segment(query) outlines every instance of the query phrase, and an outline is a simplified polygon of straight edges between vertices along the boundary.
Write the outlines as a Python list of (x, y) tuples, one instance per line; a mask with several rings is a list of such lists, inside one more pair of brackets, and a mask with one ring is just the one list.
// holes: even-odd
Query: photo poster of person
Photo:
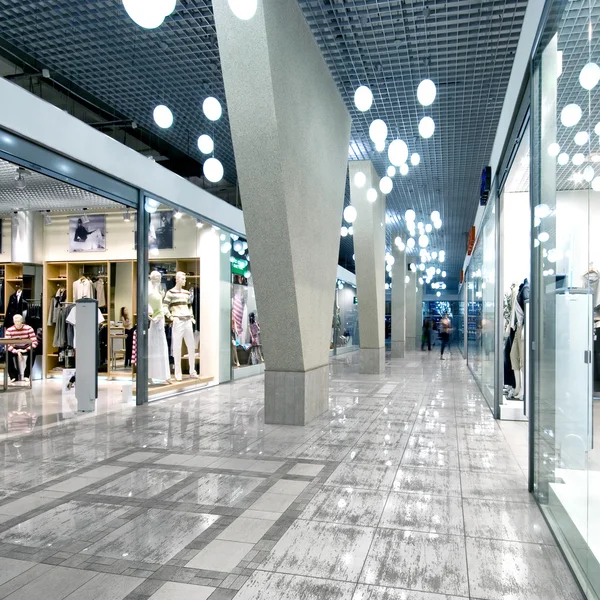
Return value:
[[(174, 210), (166, 210), (164, 211), (158, 211), (152, 214), (146, 213), (147, 218), (149, 219), (148, 234), (148, 250), (160, 250), (173, 249), (174, 233)], [(134, 232), (134, 249), (137, 249), (137, 220)]]
[(106, 251), (106, 215), (93, 215), (82, 215), (70, 217), (69, 224), (69, 252), (96, 251)]

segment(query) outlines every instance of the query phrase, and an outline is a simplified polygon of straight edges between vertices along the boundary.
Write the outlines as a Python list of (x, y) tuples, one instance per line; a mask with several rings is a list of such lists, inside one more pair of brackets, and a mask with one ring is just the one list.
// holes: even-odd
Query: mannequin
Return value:
[(150, 320), (150, 324), (148, 334), (148, 378), (152, 381), (171, 381), (168, 351), (168, 347), (165, 332), (165, 309), (163, 305), (163, 294), (161, 288), (162, 273), (154, 270), (150, 275), (148, 294), (148, 309)]
[(515, 387), (514, 392), (511, 397), (518, 400), (523, 400), (524, 366), (524, 346), (525, 308), (525, 304), (529, 299), (529, 286), (528, 279), (525, 279), (523, 283), (520, 285), (515, 304), (515, 312), (516, 330), (510, 357), (515, 379)]
[(27, 313), (28, 305), (23, 295), (23, 291), (20, 284), (15, 284), (16, 291), (10, 296), (6, 312), (4, 323), (4, 328), (10, 328), (13, 324), (13, 317), (18, 314), (23, 316), (24, 319)]
[(185, 340), (189, 361), (189, 373), (191, 378), (198, 378), (195, 368), (195, 339), (193, 329), (194, 318), (191, 305), (193, 299), (189, 291), (184, 289), (186, 278), (185, 272), (176, 272), (176, 282), (174, 287), (167, 292), (164, 301), (168, 311), (168, 315), (172, 322), (172, 351), (174, 359), (175, 377), (177, 381), (182, 381), (182, 368), (181, 364), (182, 348), (182, 341)]
[[(7, 345), (7, 358), (10, 381), (13, 382), (19, 379), (29, 382), (30, 373), (32, 365), (29, 364), (29, 346), (20, 344), (18, 345)], [(13, 316), (14, 324), (6, 330), (5, 334), (6, 338), (21, 339), (27, 339), (31, 340), (33, 350), (38, 346), (37, 336), (31, 326), (24, 324), (23, 317), (20, 313)], [(32, 363), (35, 357), (32, 356)]]

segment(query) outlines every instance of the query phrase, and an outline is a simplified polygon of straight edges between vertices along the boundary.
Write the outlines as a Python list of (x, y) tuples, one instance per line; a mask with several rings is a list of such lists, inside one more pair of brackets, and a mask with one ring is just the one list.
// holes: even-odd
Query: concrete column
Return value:
[(416, 293), (417, 277), (416, 273), (409, 270), (408, 273), (409, 280), (406, 284), (406, 348), (413, 349), (416, 347)]
[(265, 423), (304, 425), (327, 410), (329, 383), (329, 344), (347, 167), (347, 158), (351, 120), (340, 94), (296, 0), (259, 0), (256, 14), (250, 20), (240, 20), (232, 13), (227, 0), (212, 0), (239, 184), (243, 203), (265, 362)]
[(15, 211), (11, 216), (11, 258), (12, 262), (25, 263), (34, 263), (34, 213), (31, 211)]
[(418, 277), (415, 273), (416, 298), (415, 305), (415, 343), (417, 348), (420, 349), (421, 345), (422, 328), (423, 320), (423, 286), (418, 283)]
[[(392, 268), (391, 318), (391, 354), (392, 358), (404, 358), (405, 354), (406, 334), (406, 296), (405, 292), (406, 286), (405, 280), (407, 268), (405, 251), (400, 251), (394, 243), (392, 243), (392, 255), (395, 259)], [(392, 236), (393, 241), (397, 234)]]
[[(385, 195), (379, 191), (379, 177), (371, 161), (351, 161), (349, 165), (351, 203), (357, 210), (357, 220), (353, 223), (359, 318), (360, 342), (360, 369), (362, 373), (378, 374), (384, 372), (385, 364), (385, 212), (386, 208)], [(363, 172), (366, 177), (366, 183), (361, 189), (355, 185), (354, 178), (357, 172)], [(371, 187), (377, 191), (377, 200), (371, 203), (367, 199), (367, 192)]]

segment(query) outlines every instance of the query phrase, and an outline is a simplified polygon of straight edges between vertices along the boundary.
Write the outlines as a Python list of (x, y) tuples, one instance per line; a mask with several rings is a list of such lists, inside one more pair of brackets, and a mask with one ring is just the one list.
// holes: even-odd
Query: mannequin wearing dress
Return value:
[(182, 381), (182, 344), (184, 340), (188, 353), (190, 378), (198, 378), (195, 368), (195, 341), (193, 329), (194, 321), (192, 307), (192, 298), (190, 292), (184, 288), (186, 281), (185, 272), (176, 272), (176, 282), (174, 287), (167, 292), (164, 299), (168, 314), (172, 321), (172, 353), (174, 358), (175, 380)]
[(163, 381), (170, 382), (171, 378), (169, 364), (168, 347), (165, 332), (165, 316), (163, 302), (163, 297), (160, 287), (162, 276), (161, 272), (153, 271), (150, 276), (148, 295), (148, 306), (150, 321), (148, 336), (148, 378), (153, 381)]

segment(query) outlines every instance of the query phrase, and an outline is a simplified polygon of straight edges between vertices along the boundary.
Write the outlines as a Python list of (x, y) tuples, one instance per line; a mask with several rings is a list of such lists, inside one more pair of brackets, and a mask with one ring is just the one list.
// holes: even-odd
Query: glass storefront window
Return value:
[(496, 205), (494, 188), (490, 193), (488, 203), (481, 226), (481, 231), (476, 243), (467, 272), (466, 282), (467, 288), (467, 357), (469, 366), (493, 412), (495, 377), (495, 310), (496, 264)]
[(358, 350), (360, 343), (358, 321), (358, 299), (355, 286), (342, 281), (338, 279), (336, 286), (330, 348), (334, 354), (341, 354)]
[(598, 438), (600, 411), (596, 386), (600, 363), (600, 305), (598, 291), (600, 276), (600, 238), (596, 233), (600, 224), (600, 148), (598, 144), (600, 129), (600, 88), (597, 84), (598, 42), (597, 25), (600, 21), (600, 2), (584, 0), (577, 3), (553, 2), (533, 62), (532, 101), (532, 199), (534, 219), (531, 294), (532, 332), (532, 358), (533, 480), (534, 494), (567, 556), (585, 592), (592, 598), (600, 595), (600, 442)]

